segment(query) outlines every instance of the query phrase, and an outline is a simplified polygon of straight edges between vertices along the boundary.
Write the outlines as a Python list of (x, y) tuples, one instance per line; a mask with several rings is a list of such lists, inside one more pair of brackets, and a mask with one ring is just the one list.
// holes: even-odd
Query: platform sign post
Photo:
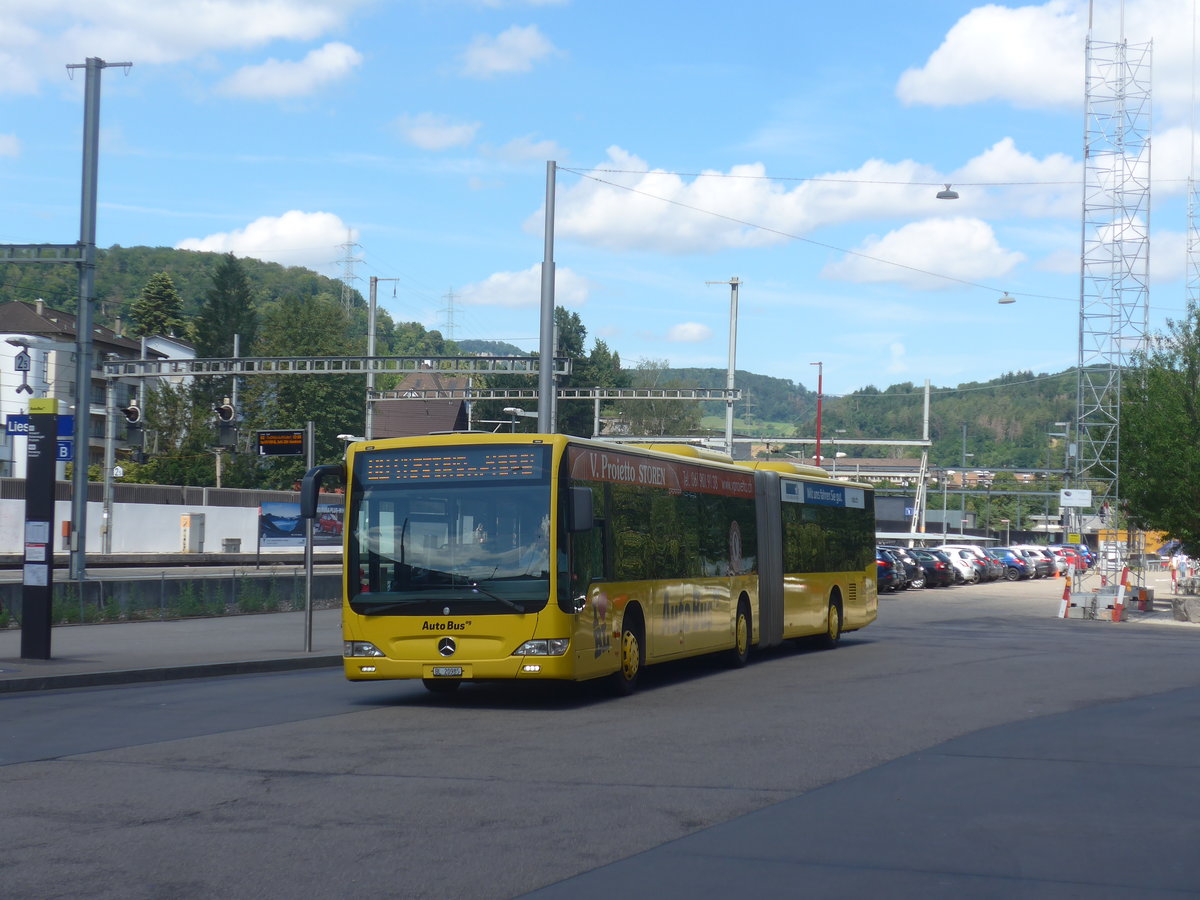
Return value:
[(55, 471), (57, 456), (57, 400), (53, 398), (30, 399), (29, 430), (27, 436), (27, 453), (23, 555), (21, 650), (21, 659), (50, 659), (53, 582), (53, 535)]

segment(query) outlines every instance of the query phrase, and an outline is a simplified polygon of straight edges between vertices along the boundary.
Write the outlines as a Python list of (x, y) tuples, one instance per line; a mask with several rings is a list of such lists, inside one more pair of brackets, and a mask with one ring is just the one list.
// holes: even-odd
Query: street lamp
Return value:
[(515, 425), (517, 417), (538, 418), (538, 412), (528, 412), (520, 408), (512, 407), (504, 407), (503, 412), (511, 416), (511, 431), (515, 433)]

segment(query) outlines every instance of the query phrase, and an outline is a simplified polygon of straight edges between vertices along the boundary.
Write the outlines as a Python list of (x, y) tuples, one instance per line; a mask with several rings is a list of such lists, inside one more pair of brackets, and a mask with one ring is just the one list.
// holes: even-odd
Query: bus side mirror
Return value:
[(590, 530), (594, 527), (593, 508), (593, 497), (591, 488), (581, 487), (570, 487), (569, 492), (570, 512), (569, 531), (576, 533)]
[(300, 513), (302, 518), (313, 519), (316, 515), (320, 490), (323, 479), (327, 476), (341, 475), (345, 468), (341, 465), (331, 464), (316, 466), (306, 472), (301, 482)]

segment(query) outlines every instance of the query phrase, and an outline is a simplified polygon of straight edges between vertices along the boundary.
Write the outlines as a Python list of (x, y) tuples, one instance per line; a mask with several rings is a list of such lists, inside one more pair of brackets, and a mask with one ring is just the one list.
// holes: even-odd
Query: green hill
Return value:
[[(1063, 430), (1052, 423), (1073, 418), (1076, 378), (1073, 370), (1057, 374), (1009, 373), (989, 381), (932, 389), (930, 431), (934, 443), (930, 457), (933, 465), (962, 466), (965, 442), (966, 463), (975, 468), (1058, 466), (1063, 458), (1062, 439), (1047, 436)], [(97, 322), (112, 327), (119, 316), (128, 321), (128, 306), (155, 272), (170, 273), (189, 317), (198, 313), (222, 254), (161, 248), (116, 246), (97, 251)], [(841, 397), (824, 398), (822, 426), (824, 439), (847, 442), (855, 438), (912, 440), (922, 436), (923, 390), (910, 381), (880, 389), (869, 387)], [(735, 408), (741, 432), (808, 437), (815, 436), (816, 393), (801, 383), (739, 370), (735, 381), (743, 396)], [(44, 300), (53, 307), (75, 312), (78, 288), (76, 268), (62, 265), (0, 264), (0, 300)], [(245, 258), (240, 260), (260, 308), (283, 297), (342, 296), (342, 282), (306, 269)], [(472, 339), (453, 344), (416, 323), (394, 323), (381, 311), (378, 332), (380, 353), (440, 355), (457, 352), (525, 355), (518, 347), (502, 342)], [(723, 388), (727, 371), (716, 368), (676, 368), (658, 373), (663, 379), (685, 387)], [(912, 456), (914, 449), (846, 445), (845, 451), (854, 456)], [(352, 295), (352, 329), (366, 335), (365, 300), (356, 290)], [(702, 415), (724, 418), (724, 403), (704, 403)]]
[[(211, 284), (210, 276), (223, 254), (167, 248), (114, 246), (98, 250), (96, 271), (97, 323), (111, 327), (119, 316), (127, 317), (128, 306), (140, 293), (151, 276), (159, 272), (169, 273), (183, 301), (185, 315), (196, 316)], [(10, 263), (0, 265), (0, 299), (32, 301), (41, 297), (52, 307), (69, 312), (77, 311), (78, 275), (75, 266)], [(301, 267), (290, 267), (243, 257), (241, 264), (260, 304), (285, 296), (309, 297), (324, 293), (340, 297), (343, 283)], [(357, 290), (354, 294), (354, 305), (365, 305)]]

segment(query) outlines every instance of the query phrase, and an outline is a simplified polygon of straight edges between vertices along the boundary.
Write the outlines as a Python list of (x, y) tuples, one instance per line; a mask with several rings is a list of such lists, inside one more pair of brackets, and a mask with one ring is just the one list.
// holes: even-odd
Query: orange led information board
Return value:
[(259, 455), (266, 456), (304, 456), (304, 439), (305, 433), (303, 429), (276, 429), (257, 432), (257, 443)]

